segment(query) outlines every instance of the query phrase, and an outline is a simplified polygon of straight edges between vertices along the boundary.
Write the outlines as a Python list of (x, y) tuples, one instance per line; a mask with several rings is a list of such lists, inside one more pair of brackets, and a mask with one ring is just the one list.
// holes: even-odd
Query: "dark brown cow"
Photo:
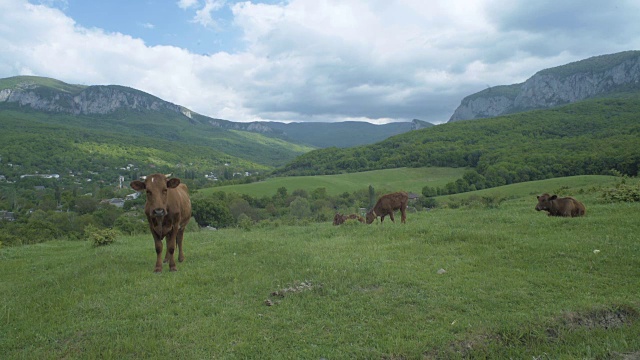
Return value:
[(162, 272), (162, 256), (163, 245), (162, 241), (166, 236), (166, 252), (164, 261), (169, 263), (170, 271), (177, 271), (174, 256), (174, 252), (177, 244), (179, 251), (178, 261), (183, 262), (185, 257), (183, 251), (183, 235), (192, 213), (190, 200), (187, 186), (177, 178), (168, 179), (164, 174), (154, 174), (146, 177), (145, 181), (131, 181), (130, 186), (137, 191), (146, 190), (146, 197), (145, 212), (154, 241), (157, 258), (154, 272)]
[(366, 221), (365, 220), (362, 216), (356, 215), (358, 214), (343, 215), (339, 213), (336, 213), (334, 217), (333, 225), (339, 225), (343, 224), (346, 220), (353, 219), (357, 220), (362, 223)]
[(579, 201), (571, 197), (558, 198), (556, 195), (551, 196), (547, 193), (537, 196), (538, 203), (534, 209), (538, 211), (548, 211), (548, 216), (553, 216), (576, 217), (585, 215), (586, 209), (584, 205)]
[(373, 208), (366, 213), (366, 223), (371, 224), (380, 215), (382, 224), (385, 216), (388, 215), (393, 223), (394, 221), (394, 211), (399, 210), (401, 211), (401, 222), (406, 223), (406, 210), (408, 202), (408, 194), (405, 192), (397, 192), (389, 194), (382, 195)]

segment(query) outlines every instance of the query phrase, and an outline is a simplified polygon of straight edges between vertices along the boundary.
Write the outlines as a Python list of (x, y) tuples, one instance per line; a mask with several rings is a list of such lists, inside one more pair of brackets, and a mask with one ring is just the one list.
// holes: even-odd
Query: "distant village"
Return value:
[[(101, 203), (123, 208), (125, 201), (135, 200), (141, 195), (138, 191), (127, 195), (123, 198), (102, 199)], [(61, 174), (50, 173), (42, 174), (37, 172), (32, 174), (26, 174), (20, 175), (20, 179), (32, 178), (51, 179), (60, 180)], [(0, 221), (13, 221), (16, 219), (12, 211), (0, 210)], [(117, 186), (119, 189), (128, 188), (126, 181), (125, 176), (119, 175), (117, 181)], [(219, 176), (212, 171), (204, 175), (204, 178), (209, 181), (219, 181)], [(117, 169), (129, 172), (138, 170), (135, 164), (128, 164)], [(83, 174), (79, 172), (77, 173), (69, 172), (68, 177), (77, 179), (73, 183), (81, 184), (80, 178)], [(247, 177), (253, 175), (251, 172), (235, 172), (232, 174), (233, 178), (242, 177)], [(15, 181), (8, 180), (5, 175), (0, 175), (0, 182), (9, 183), (15, 183)], [(47, 188), (42, 185), (36, 185), (32, 188), (37, 191), (42, 191)], [(93, 177), (86, 177), (81, 181), (90, 182), (94, 181)], [(92, 171), (87, 171), (87, 175), (99, 175), (99, 173)], [(10, 167), (14, 167), (14, 164), (5, 164)], [(230, 166), (230, 163), (225, 163), (224, 166)]]

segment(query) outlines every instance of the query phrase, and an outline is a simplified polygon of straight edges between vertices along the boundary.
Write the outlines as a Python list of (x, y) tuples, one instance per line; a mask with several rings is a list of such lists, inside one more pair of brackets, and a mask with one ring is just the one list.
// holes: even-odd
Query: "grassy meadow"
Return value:
[[(361, 224), (353, 221), (337, 227), (328, 222), (285, 226), (273, 223), (248, 229), (238, 228), (188, 233), (185, 238), (186, 261), (178, 264), (178, 272), (152, 273), (155, 259), (151, 236), (120, 237), (113, 245), (98, 247), (79, 241), (54, 241), (38, 245), (0, 248), (0, 282), (5, 290), (0, 308), (0, 353), (4, 359), (114, 359), (155, 358), (200, 359), (437, 359), (460, 358), (569, 359), (638, 358), (640, 350), (640, 203), (609, 203), (601, 200), (601, 190), (620, 180), (610, 177), (576, 177), (513, 185), (477, 193), (477, 199), (499, 196), (504, 199), (490, 206), (467, 194), (455, 206), (408, 214), (407, 223)], [(536, 193), (557, 191), (579, 198), (588, 208), (584, 218), (552, 218), (534, 210)], [(454, 202), (455, 197), (440, 199)]]
[(369, 184), (375, 188), (377, 193), (384, 193), (383, 188), (392, 191), (403, 190), (420, 194), (424, 186), (441, 187), (460, 178), (467, 169), (463, 168), (428, 167), (422, 168), (403, 168), (379, 170), (335, 175), (283, 177), (277, 177), (269, 178), (264, 181), (247, 184), (223, 186), (201, 189), (194, 197), (205, 197), (216, 191), (231, 192), (249, 195), (254, 197), (273, 196), (279, 187), (285, 187), (290, 192), (299, 189), (310, 191), (324, 187), (329, 195), (333, 196), (348, 192), (352, 192), (360, 190), (368, 190)]

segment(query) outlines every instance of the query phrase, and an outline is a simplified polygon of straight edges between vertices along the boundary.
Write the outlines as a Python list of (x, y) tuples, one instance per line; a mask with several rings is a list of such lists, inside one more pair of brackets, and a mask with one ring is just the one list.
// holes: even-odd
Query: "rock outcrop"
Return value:
[(22, 107), (29, 107), (35, 110), (49, 112), (82, 115), (108, 114), (124, 108), (129, 110), (146, 111), (160, 111), (165, 110), (183, 115), (191, 119), (191, 112), (186, 108), (163, 100), (147, 93), (128, 87), (112, 85), (102, 86), (103, 85), (89, 86), (70, 85), (53, 79), (48, 79), (54, 86), (46, 86), (38, 82), (32, 77), (15, 77), (16, 84), (10, 87), (0, 88), (0, 103)]
[(627, 51), (621, 53), (598, 56), (561, 66), (540, 71), (523, 83), (505, 86), (492, 87), (466, 97), (450, 118), (450, 122), (491, 117), (529, 110), (549, 108), (595, 97), (606, 94), (640, 89), (640, 51)]

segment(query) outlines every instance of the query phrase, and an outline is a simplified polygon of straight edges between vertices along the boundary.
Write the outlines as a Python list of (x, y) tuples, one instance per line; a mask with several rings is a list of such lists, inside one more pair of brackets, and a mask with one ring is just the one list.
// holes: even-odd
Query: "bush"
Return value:
[(114, 223), (114, 227), (122, 233), (128, 235), (144, 234), (149, 231), (149, 227), (146, 219), (129, 213), (125, 213), (117, 218)]
[(249, 216), (243, 213), (239, 215), (238, 220), (237, 222), (239, 227), (247, 231), (248, 231), (252, 228), (253, 222)]
[(604, 200), (608, 201), (619, 202), (640, 202), (640, 183), (633, 185), (626, 184), (626, 182), (622, 181), (614, 188), (609, 189), (605, 189), (602, 196)]
[(116, 230), (103, 228), (99, 228), (93, 225), (89, 225), (84, 229), (85, 238), (91, 242), (95, 246), (100, 246), (109, 245), (115, 242), (116, 238), (118, 234)]
[(230, 211), (229, 207), (222, 201), (209, 198), (210, 199), (197, 199), (192, 202), (193, 217), (201, 227), (212, 226), (218, 228), (227, 227), (235, 223), (235, 219)]

